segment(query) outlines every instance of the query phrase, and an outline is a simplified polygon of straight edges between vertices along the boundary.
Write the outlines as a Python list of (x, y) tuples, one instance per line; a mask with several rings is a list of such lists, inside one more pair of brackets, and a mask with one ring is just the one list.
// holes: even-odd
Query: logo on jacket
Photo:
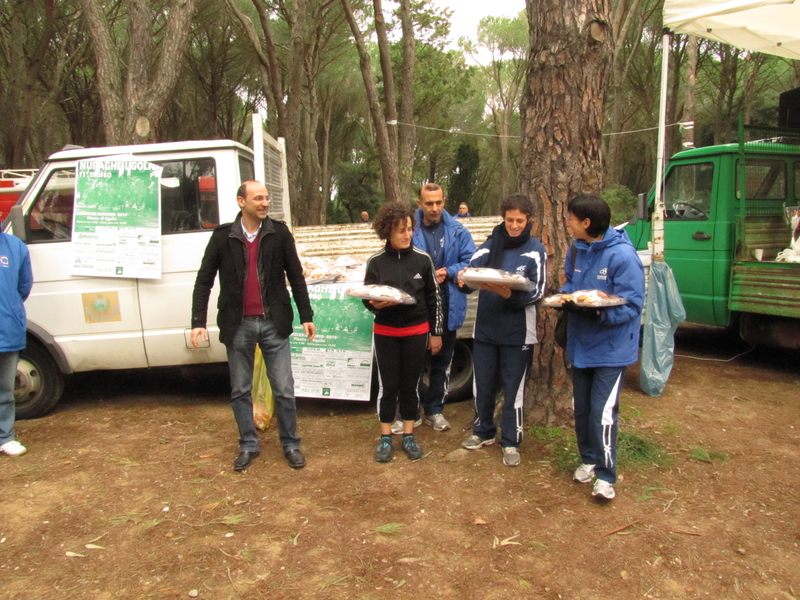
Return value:
[(599, 275), (597, 277), (598, 280), (606, 280), (607, 278), (607, 274), (608, 268), (604, 268), (599, 271)]
[(0, 265), (5, 268), (8, 268), (10, 265), (10, 261), (8, 256), (0, 256)]
[(418, 273), (412, 278), (415, 279), (422, 279), (422, 276)]

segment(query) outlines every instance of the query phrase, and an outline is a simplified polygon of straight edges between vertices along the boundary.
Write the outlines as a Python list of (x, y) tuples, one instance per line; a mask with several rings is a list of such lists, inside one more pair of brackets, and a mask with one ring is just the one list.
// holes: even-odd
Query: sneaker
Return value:
[[(391, 429), (392, 434), (399, 435), (403, 434), (403, 422), (400, 418), (392, 424)], [(422, 417), (414, 422), (414, 428), (419, 427), (422, 423)]]
[(505, 466), (512, 467), (518, 466), (521, 462), (521, 458), (517, 447), (503, 447), (503, 462)]
[(375, 455), (375, 461), (383, 463), (391, 462), (393, 454), (393, 446), (390, 437), (381, 437), (381, 438), (376, 448)]
[(594, 484), (592, 492), (592, 496), (599, 499), (610, 500), (615, 499), (615, 493), (613, 484), (600, 479), (597, 479)]
[(482, 448), (480, 447), (491, 445), (495, 443), (495, 438), (486, 439), (482, 439), (476, 435), (472, 435), (463, 442), (462, 443), (462, 447), (471, 450)]
[(587, 464), (583, 464), (577, 469), (576, 469), (573, 475), (573, 481), (580, 483), (590, 483), (594, 477), (594, 473), (595, 465)]
[(404, 435), (402, 439), (402, 447), (410, 460), (416, 460), (421, 459), (424, 455), (423, 450), (419, 447), (412, 433), (408, 435)]
[(450, 429), (451, 425), (443, 415), (440, 413), (425, 418), (425, 424), (434, 428), (435, 431), (445, 431)]
[(27, 452), (27, 448), (15, 440), (8, 442), (0, 447), (0, 452), (1, 452), (9, 456), (19, 456), (24, 454)]

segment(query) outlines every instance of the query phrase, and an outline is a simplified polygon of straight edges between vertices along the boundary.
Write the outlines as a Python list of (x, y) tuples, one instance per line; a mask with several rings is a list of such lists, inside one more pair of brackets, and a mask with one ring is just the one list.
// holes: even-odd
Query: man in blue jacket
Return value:
[[(425, 423), (440, 432), (450, 429), (450, 424), (442, 414), (449, 382), (450, 371), (456, 339), (456, 331), (463, 324), (466, 313), (466, 296), (457, 290), (457, 275), (468, 263), (476, 248), (470, 232), (460, 223), (448, 214), (444, 208), (446, 199), (442, 187), (435, 183), (429, 183), (422, 186), (417, 203), (419, 207), (415, 216), (416, 226), (413, 233), (413, 245), (429, 254), (434, 264), (443, 309), (444, 321), (441, 350), (430, 357), (430, 376), (428, 390), (420, 400), (425, 416)], [(397, 421), (392, 428), (393, 433), (402, 433), (402, 421)], [(415, 421), (415, 426), (421, 423), (421, 418)]]
[(19, 353), (26, 345), (26, 317), (24, 305), (33, 285), (33, 278), (28, 250), (26, 245), (16, 237), (1, 232), (2, 222), (0, 222), (0, 453), (11, 456), (18, 456), (28, 452), (26, 448), (16, 440), (14, 431), (15, 413), (14, 387)]
[(619, 397), (627, 366), (635, 363), (638, 359), (640, 320), (645, 297), (645, 283), (643, 266), (625, 232), (610, 227), (610, 208), (599, 196), (584, 194), (572, 199), (568, 204), (567, 230), (574, 239), (575, 253), (568, 253), (565, 268), (566, 282), (560, 291), (568, 294), (581, 290), (595, 290), (623, 298), (626, 304), (601, 308), (581, 307), (569, 302), (563, 307), (569, 311), (567, 329), (567, 355), (572, 365), (573, 399), (577, 443), (583, 464), (575, 472), (573, 478), (580, 483), (590, 483), (596, 477), (591, 495), (601, 500), (611, 500), (615, 497), (616, 467), (616, 446), (618, 423)]

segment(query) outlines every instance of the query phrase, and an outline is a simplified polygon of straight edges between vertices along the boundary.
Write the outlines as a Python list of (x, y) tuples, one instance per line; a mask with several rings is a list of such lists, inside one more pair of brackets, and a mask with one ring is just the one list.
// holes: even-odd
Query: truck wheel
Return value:
[(15, 383), (14, 394), (16, 405), (16, 419), (31, 419), (43, 416), (57, 403), (61, 396), (64, 386), (63, 376), (49, 353), (36, 343), (29, 342), (29, 346), (20, 352)]
[[(455, 345), (453, 359), (451, 365), (450, 376), (450, 380), (447, 397), (447, 402), (456, 402), (466, 400), (472, 396), (473, 363), (471, 349), (465, 340), (457, 339)], [(423, 393), (427, 391), (429, 383), (429, 366), (426, 365), (426, 369), (423, 376), (419, 392)]]

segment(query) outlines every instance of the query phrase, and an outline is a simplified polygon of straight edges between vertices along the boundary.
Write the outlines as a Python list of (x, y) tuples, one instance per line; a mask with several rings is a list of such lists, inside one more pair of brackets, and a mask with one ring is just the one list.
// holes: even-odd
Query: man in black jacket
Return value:
[(302, 468), (305, 464), (296, 430), (296, 409), (289, 340), (292, 329), (293, 312), (285, 280), (289, 281), (305, 334), (310, 341), (315, 335), (315, 327), (312, 321), (313, 313), (294, 240), (285, 223), (268, 218), (269, 192), (261, 182), (247, 181), (237, 191), (237, 201), (242, 210), (233, 223), (223, 224), (215, 229), (207, 247), (195, 283), (193, 295), (191, 343), (197, 348), (199, 338), (207, 342), (208, 334), (206, 328), (209, 297), (217, 272), (220, 280), (217, 323), (220, 333), (220, 341), (226, 346), (231, 382), (231, 404), (240, 434), (240, 452), (234, 463), (234, 470), (245, 470), (259, 454), (259, 442), (253, 419), (252, 392), (254, 355), (256, 344), (261, 347), (274, 397), (280, 438), (285, 457), (292, 468)]

